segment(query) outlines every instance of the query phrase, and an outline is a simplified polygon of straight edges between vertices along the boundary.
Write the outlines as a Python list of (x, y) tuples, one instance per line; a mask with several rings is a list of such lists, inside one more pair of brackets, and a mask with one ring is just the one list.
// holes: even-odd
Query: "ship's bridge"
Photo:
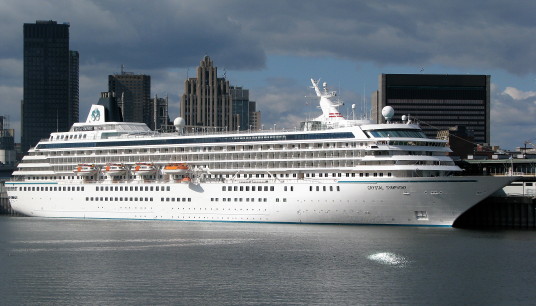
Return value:
[(394, 137), (417, 138), (427, 138), (418, 125), (410, 124), (376, 124), (372, 125), (365, 125), (361, 126), (362, 130), (370, 137), (376, 138), (387, 137)]

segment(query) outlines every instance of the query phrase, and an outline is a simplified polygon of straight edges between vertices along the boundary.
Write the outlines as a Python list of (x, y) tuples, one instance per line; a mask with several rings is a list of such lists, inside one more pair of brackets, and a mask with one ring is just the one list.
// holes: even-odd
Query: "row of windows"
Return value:
[(191, 198), (166, 198), (162, 197), (161, 200), (162, 202), (166, 201), (164, 202), (191, 202)]
[(26, 179), (29, 180), (51, 180), (49, 179), (56, 180), (56, 179), (63, 180), (73, 180), (78, 177), (74, 176), (27, 176)]
[[(53, 186), (55, 187), (49, 186), (51, 187), (45, 186), (34, 186), (30, 187), (19, 187), (18, 191), (84, 191), (84, 187), (82, 186), (76, 186), (78, 187), (70, 186)], [(16, 189), (18, 187), (14, 187), (16, 191)]]
[[(453, 110), (451, 109), (468, 110), (485, 110), (485, 106), (483, 105), (447, 105), (443, 104), (433, 105), (429, 104), (415, 105), (405, 105), (405, 103), (401, 103), (403, 104), (396, 106), (396, 112), (399, 114), (407, 114), (411, 115), (416, 112), (429, 110), (436, 109), (446, 109)], [(401, 115), (395, 115), (395, 119), (401, 117)], [(392, 103), (389, 105), (393, 105), (396, 103)]]
[(484, 105), (486, 104), (484, 100), (456, 100), (434, 99), (388, 99), (388, 105), (403, 104), (421, 104), (426, 107), (430, 106), (434, 104), (443, 105), (453, 104), (460, 105)]
[[(320, 188), (321, 186), (316, 186), (316, 188), (313, 188), (313, 186), (310, 186), (309, 191), (315, 191), (313, 190), (320, 191), (328, 191), (328, 186), (323, 186)], [(330, 186), (329, 187), (329, 191), (340, 191), (340, 186), (335, 186), (337, 188), (334, 188), (334, 186)]]
[(417, 138), (426, 138), (426, 137), (422, 131), (418, 130), (398, 130), (395, 129), (391, 130), (372, 130), (367, 132), (374, 137), (398, 137)]
[(222, 186), (222, 191), (269, 191), (274, 191), (274, 186)]
[(130, 201), (128, 202), (137, 201), (141, 201), (152, 202), (154, 198), (150, 197), (86, 197), (86, 201), (121, 201)]
[[(234, 202), (267, 202), (267, 198), (257, 198), (257, 200), (254, 199), (256, 198), (234, 198)], [(221, 198), (221, 201), (224, 202), (233, 202), (233, 198)], [(287, 198), (276, 198), (275, 201), (278, 202), (287, 202)], [(211, 198), (211, 201), (214, 202), (219, 202), (220, 200), (220, 198)]]
[(97, 186), (95, 191), (170, 191), (170, 186)]
[[(453, 113), (437, 112), (438, 115), (434, 115), (433, 116), (434, 112), (428, 112), (427, 111), (426, 116), (417, 116), (418, 120), (441, 120), (439, 119), (446, 120), (485, 120), (485, 116), (484, 115), (480, 116), (468, 116), (465, 114), (459, 114), (448, 116), (442, 115), (445, 114), (451, 114)], [(463, 121), (459, 121), (457, 122), (461, 122)]]
[(485, 111), (482, 106), (482, 110), (460, 110), (459, 107), (454, 107), (450, 108), (440, 108), (432, 110), (431, 110), (420, 108), (420, 110), (397, 110), (397, 111), (411, 114), (412, 117), (421, 117), (418, 115), (422, 114), (426, 115), (433, 114), (455, 114), (460, 116), (473, 115), (485, 115)]

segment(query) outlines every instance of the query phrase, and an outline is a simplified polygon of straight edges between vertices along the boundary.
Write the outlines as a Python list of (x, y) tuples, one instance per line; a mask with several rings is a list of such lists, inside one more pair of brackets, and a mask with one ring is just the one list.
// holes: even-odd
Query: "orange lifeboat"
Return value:
[(168, 164), (164, 167), (163, 172), (166, 174), (180, 175), (186, 173), (189, 169), (188, 165), (184, 163), (172, 163)]
[(156, 171), (156, 167), (151, 163), (136, 163), (133, 170), (134, 173), (141, 176), (150, 175), (154, 174)]
[(77, 176), (89, 176), (94, 175), (97, 171), (97, 169), (95, 165), (93, 164), (78, 164), (73, 171)]
[(117, 176), (122, 175), (126, 173), (126, 169), (124, 165), (122, 164), (108, 164), (104, 167), (103, 172), (106, 174), (110, 176)]
[(188, 177), (185, 177), (181, 179), (180, 182), (183, 183), (190, 183), (191, 181), (192, 180)]

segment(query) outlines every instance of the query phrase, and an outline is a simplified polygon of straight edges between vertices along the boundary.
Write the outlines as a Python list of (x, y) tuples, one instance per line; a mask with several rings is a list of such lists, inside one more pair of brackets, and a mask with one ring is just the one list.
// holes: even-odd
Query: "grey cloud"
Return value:
[(260, 15), (254, 14), (255, 8), (251, 8), (235, 18), (242, 21), (244, 28), (262, 37), (263, 43), (268, 53), (273, 53), (334, 56), (359, 61), (370, 61), (380, 64), (392, 64), (405, 65), (418, 63), (439, 64), (461, 67), (490, 68), (497, 68), (518, 74), (533, 72), (535, 68), (526, 64), (535, 61), (533, 33), (536, 28), (535, 20), (528, 12), (534, 12), (536, 7), (532, 2), (470, 1), (385, 1), (379, 2), (371, 1), (360, 3), (353, 1), (313, 1), (301, 2), (300, 6), (286, 6), (288, 2), (272, 1), (259, 9), (269, 13)]
[(125, 64), (139, 69), (195, 66), (203, 55), (208, 54), (221, 66), (238, 70), (260, 69), (264, 67), (267, 53), (312, 56), (329, 56), (358, 61), (369, 61), (382, 65), (442, 64), (451, 66), (499, 69), (518, 74), (535, 72), (533, 66), (526, 64), (536, 61), (536, 44), (533, 37), (536, 27), (532, 14), (536, 9), (536, 3), (521, 1), (390, 1), (268, 1), (213, 0), (201, 1), (188, 0), (178, 1), (108, 1), (98, 0), (33, 2), (4, 0), (0, 5), (0, 24), (3, 30), (0, 37), (4, 43), (0, 47), (1, 57), (21, 57), (22, 23), (45, 18), (71, 22), (71, 49), (80, 50), (82, 63), (107, 63), (111, 65)]

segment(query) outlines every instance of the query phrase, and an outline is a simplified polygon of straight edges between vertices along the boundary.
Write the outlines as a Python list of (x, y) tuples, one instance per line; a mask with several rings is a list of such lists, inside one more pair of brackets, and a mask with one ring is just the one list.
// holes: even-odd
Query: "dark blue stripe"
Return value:
[[(37, 183), (23, 182), (25, 183), (8, 182), (4, 183), (6, 184), (19, 185), (39, 185), (56, 184), (56, 185), (59, 183), (55, 182), (51, 182)], [(77, 185), (79, 184), (74, 184)]]
[(340, 132), (338, 133), (319, 133), (297, 134), (265, 135), (232, 136), (216, 137), (190, 138), (183, 137), (170, 139), (156, 138), (141, 140), (128, 140), (106, 141), (97, 142), (97, 141), (86, 142), (66, 143), (61, 142), (53, 143), (41, 143), (36, 146), (36, 149), (49, 149), (72, 148), (107, 147), (136, 146), (165, 145), (190, 144), (215, 143), (257, 142), (268, 141), (288, 141), (311, 140), (334, 139), (351, 138), (355, 138), (352, 132)]

